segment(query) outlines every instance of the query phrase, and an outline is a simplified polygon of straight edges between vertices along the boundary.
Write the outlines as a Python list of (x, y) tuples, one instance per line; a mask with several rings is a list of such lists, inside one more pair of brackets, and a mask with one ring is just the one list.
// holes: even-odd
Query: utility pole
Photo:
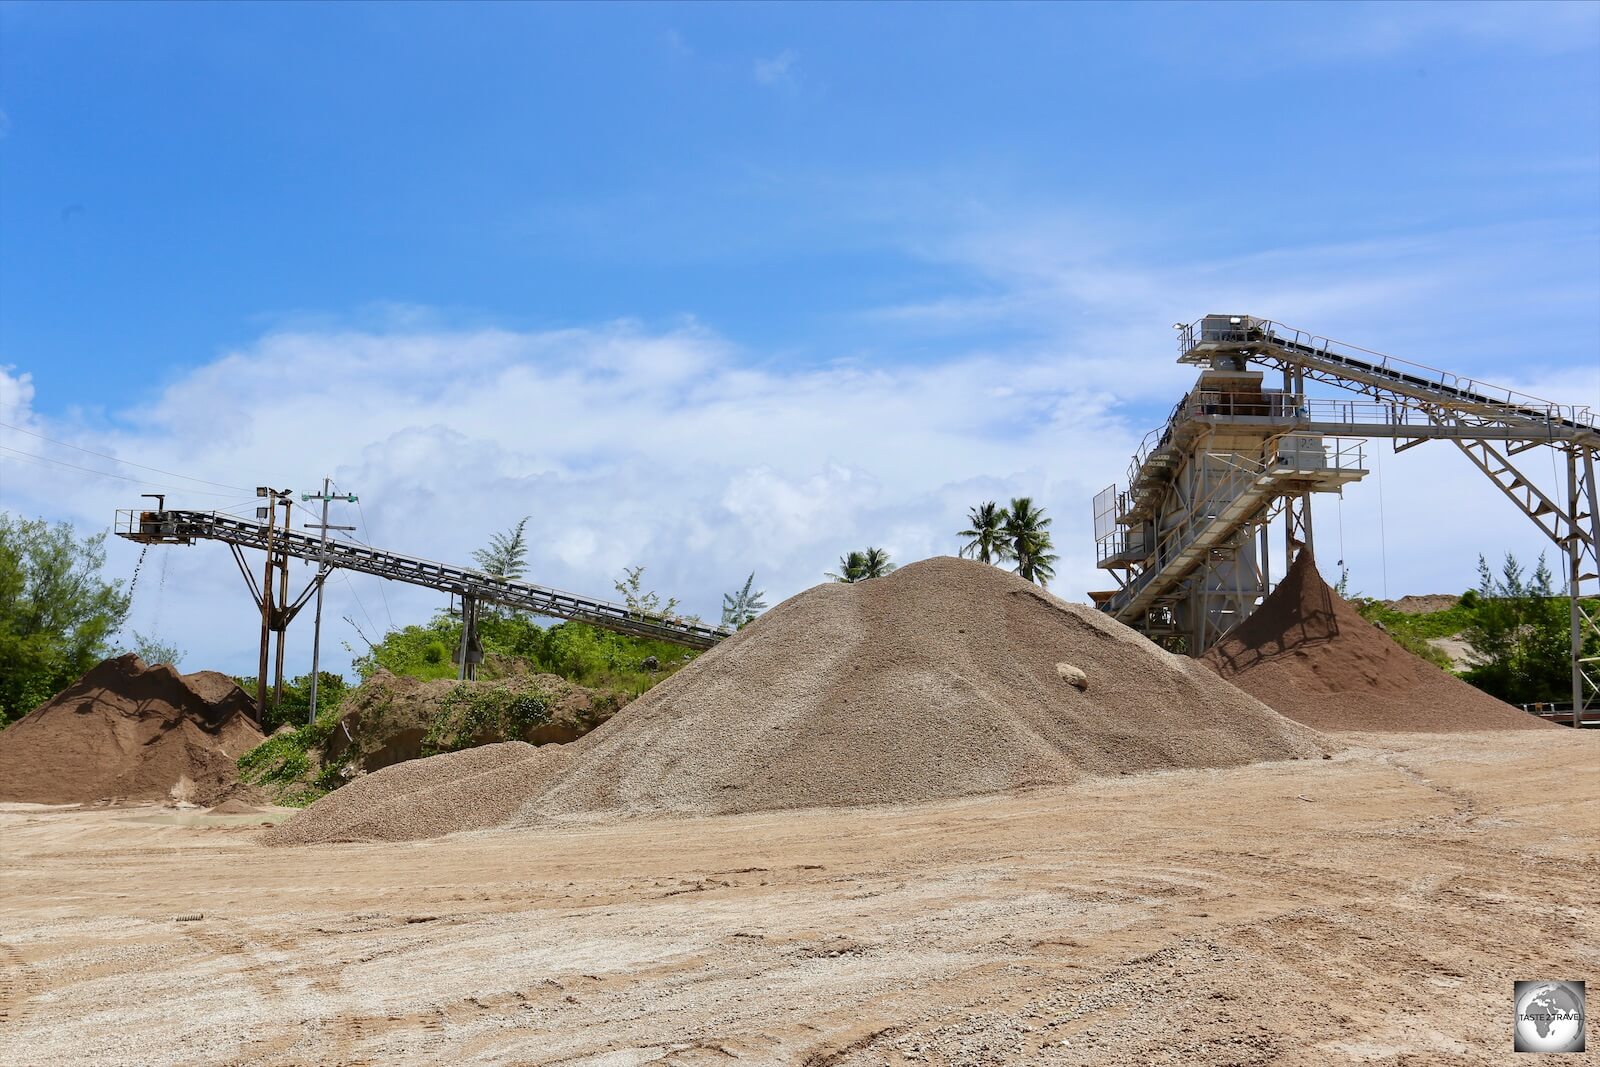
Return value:
[(290, 490), (276, 490), (266, 486), (257, 486), (255, 496), (269, 500), (268, 506), (257, 508), (257, 517), (267, 519), (267, 530), (266, 561), (261, 591), (262, 631), (257, 684), (257, 709), (258, 723), (264, 726), (267, 703), (267, 680), (271, 634), (274, 622), (273, 569), (273, 536), (275, 529), (277, 503)]
[[(284, 610), (289, 603), (289, 554), (284, 548), (279, 554), (277, 565), (279, 574), (279, 593), (276, 605), (277, 616), (274, 621), (277, 634), (275, 661), (274, 696), (273, 701), (275, 708), (281, 708), (283, 691), (286, 630), (289, 620)], [(286, 490), (279, 502), (284, 510), (283, 531), (286, 536), (292, 529), (291, 514), (293, 501)]]
[(321, 501), (321, 524), (307, 524), (307, 528), (315, 528), (321, 530), (319, 551), (312, 665), (309, 704), (308, 722), (315, 722), (317, 711), (319, 677), (320, 630), (323, 602), (323, 586), (327, 575), (326, 556), (327, 537), (329, 529), (354, 530), (354, 526), (330, 526), (328, 522), (328, 508), (331, 500), (337, 499), (355, 503), (358, 498), (356, 494), (330, 495), (330, 479), (325, 477), (321, 494), (302, 494), (302, 502), (316, 499)]

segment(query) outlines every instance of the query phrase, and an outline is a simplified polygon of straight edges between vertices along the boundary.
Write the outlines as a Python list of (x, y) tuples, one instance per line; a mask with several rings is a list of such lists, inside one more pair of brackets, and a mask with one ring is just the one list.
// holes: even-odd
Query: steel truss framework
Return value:
[(319, 539), (214, 512), (172, 510), (146, 511), (134, 510), (117, 511), (116, 534), (139, 543), (190, 544), (201, 538), (229, 543), (259, 605), (261, 593), (239, 550), (258, 549), (283, 560), (293, 557), (325, 564), (306, 591), (280, 609), (283, 627), (305, 603), (316, 582), (336, 567), (450, 593), (463, 599), (465, 621), (461, 654), (464, 669), (473, 662), (471, 630), (481, 604), (496, 604), (546, 617), (580, 621), (625, 634), (667, 641), (695, 649), (708, 649), (730, 632), (685, 619), (641, 615), (622, 605), (591, 599), (525, 582), (342, 541), (328, 540), (324, 546)]
[[(1451, 440), (1567, 557), (1573, 723), (1600, 704), (1600, 623), (1581, 602), (1600, 591), (1600, 509), (1595, 471), (1600, 454), (1600, 426), (1587, 406), (1563, 405), (1309, 334), (1271, 321), (1242, 315), (1211, 315), (1180, 329), (1180, 362), (1239, 372), (1252, 365), (1283, 372), (1284, 391), (1242, 403), (1197, 391), (1181, 402), (1164, 429), (1151, 435), (1135, 457), (1127, 493), (1097, 498), (1096, 521), (1103, 567), (1123, 569), (1122, 588), (1104, 598), (1103, 606), (1120, 618), (1197, 654), (1221, 634), (1215, 626), (1195, 625), (1200, 614), (1215, 624), (1220, 617), (1193, 594), (1211, 592), (1223, 570), (1238, 567), (1245, 543), (1257, 542), (1256, 557), (1265, 562), (1264, 518), (1276, 507), (1288, 520), (1288, 556), (1311, 541), (1309, 495), (1278, 494), (1256, 514), (1239, 519), (1218, 541), (1232, 550), (1174, 581), (1138, 542), (1132, 551), (1102, 531), (1113, 524), (1131, 530), (1149, 522), (1151, 498), (1167, 513), (1191, 508), (1173, 488), (1173, 459), (1160, 456), (1167, 442), (1202, 439), (1194, 428), (1275, 427), (1288, 434), (1378, 437), (1393, 440), (1397, 452), (1429, 440)], [(1516, 459), (1534, 450), (1553, 450), (1565, 475), (1565, 492), (1552, 496), (1539, 488)], [(1344, 401), (1305, 397), (1306, 380), (1323, 383), (1368, 399)], [(1237, 596), (1222, 618), (1243, 619), (1255, 602)], [(1147, 616), (1146, 600), (1162, 605), (1159, 619)], [(1187, 602), (1187, 624), (1171, 626)], [(1132, 590), (1159, 584), (1155, 597)], [(1193, 459), (1193, 448), (1176, 465)]]

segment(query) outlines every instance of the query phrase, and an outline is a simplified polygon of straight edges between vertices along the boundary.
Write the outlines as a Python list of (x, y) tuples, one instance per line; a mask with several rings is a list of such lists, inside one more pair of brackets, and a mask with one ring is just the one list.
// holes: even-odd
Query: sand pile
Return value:
[(278, 840), (350, 840), (415, 824), (418, 836), (494, 824), (512, 791), (523, 799), (512, 823), (623, 813), (707, 814), (923, 800), (987, 793), (1083, 777), (1316, 756), (1323, 751), (1316, 734), (1283, 718), (1195, 662), (1166, 652), (1090, 607), (1069, 604), (995, 567), (940, 557), (858, 585), (822, 585), (788, 600), (651, 690), (593, 733), (559, 749), (513, 750), (488, 769), (471, 763), (473, 778), (455, 777), (470, 765), (437, 758), (393, 767), (361, 782), (367, 793), (334, 792), (280, 830)]
[(252, 721), (253, 703), (227, 676), (210, 671), (184, 675), (167, 665), (148, 667), (134, 654), (103, 661), (67, 689), (0, 733), (0, 800), (45, 803), (84, 803), (102, 800), (154, 801), (177, 800), (209, 806), (232, 796), (253, 800), (254, 791), (238, 782), (235, 758), (264, 740)]
[(1203, 661), (1225, 678), (1288, 717), (1322, 730), (1448, 731), (1559, 728), (1496, 699), (1404, 650), (1382, 631), (1365, 620), (1323, 581), (1309, 553), (1301, 553), (1283, 580), (1257, 610), (1203, 657)]

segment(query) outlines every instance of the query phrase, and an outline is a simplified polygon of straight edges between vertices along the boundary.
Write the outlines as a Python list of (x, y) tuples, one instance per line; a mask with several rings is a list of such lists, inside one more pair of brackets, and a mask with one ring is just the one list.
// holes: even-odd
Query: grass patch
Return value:
[(320, 753), (340, 720), (340, 711), (337, 706), (323, 710), (314, 722), (293, 730), (276, 734), (238, 758), (237, 763), (242, 781), (265, 788), (277, 803), (291, 806), (307, 806), (343, 782), (336, 767), (326, 767), (321, 764)]

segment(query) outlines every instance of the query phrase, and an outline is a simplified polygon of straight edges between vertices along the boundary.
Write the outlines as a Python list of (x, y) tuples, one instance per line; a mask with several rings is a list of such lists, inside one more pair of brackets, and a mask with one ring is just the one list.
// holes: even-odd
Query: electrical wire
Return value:
[(1387, 577), (1386, 533), (1384, 499), (1383, 473), (1380, 446), (1374, 449), (1376, 465), (1379, 512), (1380, 540), (1380, 553), (1383, 597), (1386, 601), (1389, 597)]
[(0, 445), (0, 451), (13, 453), (15, 457), (58, 466), (98, 476), (126, 481), (135, 484), (166, 490), (173, 493), (182, 493), (228, 499), (234, 497), (233, 493), (220, 493), (193, 489), (186, 487), (178, 487), (84, 467), (48, 457)]
[(236, 491), (247, 492), (252, 491), (245, 487), (225, 484), (181, 474), (126, 460), (119, 457), (47, 437), (36, 432), (8, 423), (0, 422), (0, 426), (35, 438), (46, 442), (114, 461), (121, 464), (185, 480)]
[(373, 631), (376, 635), (378, 629), (364, 605), (355, 587), (344, 570), (340, 569), (338, 573), (340, 578), (344, 581), (358, 605), (363, 615), (367, 620)]
[[(364, 509), (361, 505), (359, 495), (356, 495), (356, 502), (363, 531), (369, 538), (371, 535), (370, 526), (364, 516)], [(389, 621), (391, 630), (396, 629), (383, 586), (380, 581), (379, 589)]]
[(1336, 508), (1339, 540), (1339, 565), (1341, 569), (1341, 579), (1347, 571), (1343, 518), (1343, 487), (1340, 487), (1337, 498), (1337, 504)]

